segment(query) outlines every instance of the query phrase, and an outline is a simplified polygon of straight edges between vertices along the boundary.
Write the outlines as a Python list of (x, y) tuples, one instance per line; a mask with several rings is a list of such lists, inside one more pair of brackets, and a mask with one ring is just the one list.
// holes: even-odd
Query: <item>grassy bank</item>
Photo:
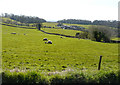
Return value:
[(3, 85), (6, 84), (11, 84), (9, 83), (18, 84), (16, 83), (24, 85), (33, 84), (51, 85), (64, 85), (68, 84), (71, 85), (75, 84), (73, 85), (84, 84), (98, 84), (100, 85), (105, 84), (114, 85), (112, 84), (116, 85), (119, 85), (119, 79), (118, 72), (114, 71), (115, 72), (111, 71), (106, 71), (108, 72), (102, 71), (94, 71), (94, 73), (90, 71), (82, 72), (84, 71), (79, 71), (69, 72), (71, 71), (63, 72), (59, 72), (59, 73), (57, 72), (54, 74), (49, 75), (49, 73), (38, 72), (34, 71), (30, 71), (26, 72), (4, 72), (3, 74), (3, 78), (2, 76), (3, 80)]

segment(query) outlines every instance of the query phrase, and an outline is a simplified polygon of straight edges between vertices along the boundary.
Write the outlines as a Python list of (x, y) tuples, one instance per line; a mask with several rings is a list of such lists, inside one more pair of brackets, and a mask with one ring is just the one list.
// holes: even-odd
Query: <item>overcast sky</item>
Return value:
[(65, 19), (77, 19), (92, 20), (118, 20), (118, 4), (119, 0), (0, 0), (0, 13), (11, 13), (19, 15), (36, 16), (37, 16), (44, 19), (48, 21), (55, 21)]

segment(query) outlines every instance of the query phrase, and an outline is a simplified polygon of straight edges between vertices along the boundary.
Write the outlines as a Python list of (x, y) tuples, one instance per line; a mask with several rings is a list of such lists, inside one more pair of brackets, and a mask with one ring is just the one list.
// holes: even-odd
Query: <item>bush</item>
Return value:
[(36, 26), (39, 31), (42, 26), (42, 24), (41, 23), (37, 23)]
[(80, 33), (76, 33), (75, 37), (76, 35), (76, 38), (87, 39), (89, 38), (88, 32), (82, 32)]
[(78, 38), (79, 38), (80, 33), (76, 33), (75, 37)]
[(114, 32), (113, 30), (108, 27), (104, 26), (91, 26), (88, 31), (89, 31), (89, 35), (91, 40), (94, 40), (99, 42), (103, 41), (106, 42), (110, 42), (110, 38), (113, 36)]

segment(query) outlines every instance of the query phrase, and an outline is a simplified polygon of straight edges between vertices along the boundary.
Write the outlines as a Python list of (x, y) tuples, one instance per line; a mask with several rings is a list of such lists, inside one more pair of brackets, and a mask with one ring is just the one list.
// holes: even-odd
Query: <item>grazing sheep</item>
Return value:
[(23, 34), (26, 35), (26, 33)]
[(48, 44), (52, 44), (52, 41), (48, 40), (47, 44), (48, 42)]
[(43, 41), (48, 41), (48, 39), (46, 38), (44, 38)]
[(14, 32), (10, 33), (13, 34), (17, 34)]

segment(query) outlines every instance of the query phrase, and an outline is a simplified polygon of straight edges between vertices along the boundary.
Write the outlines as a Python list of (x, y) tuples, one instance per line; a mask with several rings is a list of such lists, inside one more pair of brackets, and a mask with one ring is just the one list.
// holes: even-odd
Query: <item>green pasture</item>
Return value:
[[(2, 62), (3, 70), (11, 70), (15, 68), (31, 70), (46, 71), (52, 72), (53, 71), (60, 71), (64, 70), (68, 68), (79, 70), (84, 70), (82, 69), (91, 70), (97, 70), (99, 60), (99, 56), (102, 55), (103, 57), (101, 70), (106, 70), (104, 71), (113, 70), (117, 70), (118, 68), (118, 44), (109, 43), (105, 43), (97, 42), (89, 40), (73, 38), (68, 38), (66, 37), (60, 38), (60, 36), (45, 34), (35, 29), (28, 29), (5, 26), (2, 26), (2, 30), (3, 32), (2, 37), (3, 35), (2, 44)], [(43, 38), (47, 38), (53, 42), (53, 44), (45, 44), (45, 41), (43, 41)], [(14, 32), (17, 34), (12, 34), (10, 33)]]
[(73, 24), (63, 23), (63, 25), (74, 26), (78, 26), (83, 27), (87, 29), (90, 29), (88, 28), (92, 25), (87, 25), (77, 24)]
[(54, 27), (59, 23), (55, 22), (44, 22), (43, 25), (45, 26), (49, 26)]
[(8, 18), (2, 17), (2, 20), (6, 21), (4, 22), (8, 21), (8, 20), (13, 22), (14, 21), (18, 23), (18, 24), (22, 23), (15, 20)]
[(48, 28), (42, 28), (42, 30), (46, 31), (44, 32), (55, 33), (67, 35), (75, 36), (77, 34), (75, 33), (80, 33), (82, 31), (75, 30), (63, 29), (56, 29), (50, 28), (52, 29)]

